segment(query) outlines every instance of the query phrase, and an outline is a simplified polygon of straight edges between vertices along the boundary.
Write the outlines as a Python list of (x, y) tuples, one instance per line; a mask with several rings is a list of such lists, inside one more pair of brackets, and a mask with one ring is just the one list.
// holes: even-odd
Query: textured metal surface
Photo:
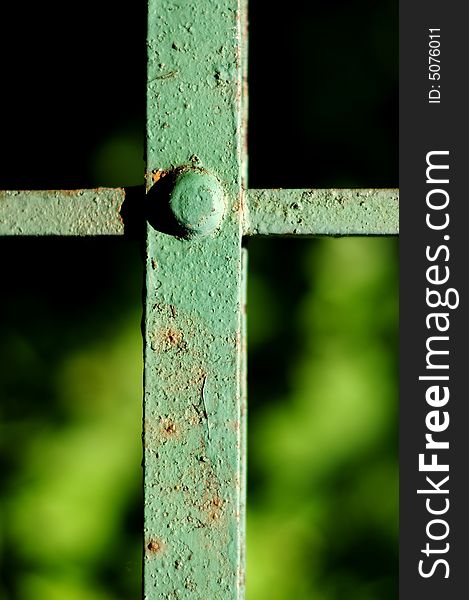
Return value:
[(144, 457), (145, 496), (144, 546), (144, 597), (148, 600), (181, 598), (205, 600), (238, 599), (243, 597), (243, 567), (242, 562), (244, 469), (242, 463), (244, 455), (241, 414), (242, 341), (241, 180), (241, 81), (240, 10), (237, 0), (221, 0), (216, 3), (205, 0), (150, 0), (148, 39), (147, 156), (150, 209), (164, 208), (166, 198), (164, 188), (175, 168), (191, 166), (205, 170), (220, 182), (226, 204), (224, 220), (215, 232), (187, 239), (174, 235), (151, 218), (147, 228), (146, 265)]
[(124, 231), (124, 223), (121, 212), (125, 197), (125, 189), (98, 188), (83, 190), (61, 191), (0, 191), (0, 235), (10, 236), (17, 235), (57, 235), (69, 236), (122, 235)]
[(240, 505), (240, 533), (241, 545), (239, 591), (239, 599), (243, 600), (245, 591), (246, 547), (246, 512), (247, 490), (247, 296), (248, 252), (244, 247), (242, 253), (241, 312), (241, 358), (240, 381), (241, 398), (240, 421), (240, 428), (241, 440), (240, 444), (241, 456), (241, 482)]
[(290, 236), (335, 235), (339, 236), (352, 235), (394, 235), (399, 233), (399, 197), (398, 190), (360, 189), (300, 189), (296, 190), (272, 189), (250, 189), (246, 194), (247, 207), (244, 227), (246, 235), (277, 235)]
[(210, 234), (218, 228), (222, 221), (225, 213), (224, 193), (217, 179), (201, 170), (196, 170), (192, 168), (183, 172), (178, 176), (170, 193), (169, 205), (172, 216), (187, 238)]

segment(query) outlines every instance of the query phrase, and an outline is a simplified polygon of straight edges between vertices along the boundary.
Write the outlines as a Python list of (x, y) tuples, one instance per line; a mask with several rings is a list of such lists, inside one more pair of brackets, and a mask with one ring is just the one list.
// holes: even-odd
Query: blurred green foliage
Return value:
[(0, 245), (2, 255), (10, 257), (2, 270), (5, 289), (0, 301), (0, 406), (1, 414), (0, 437), (0, 506), (1, 512), (0, 549), (1, 564), (0, 597), (10, 600), (111, 600), (138, 598), (141, 573), (140, 539), (142, 494), (141, 486), (142, 343), (140, 334), (142, 269), (138, 248), (134, 243), (111, 240), (2, 239)]
[[(398, 476), (397, 447), (398, 406), (397, 383), (397, 265), (396, 241), (391, 239), (350, 238), (297, 242), (291, 254), (300, 262), (297, 276), (303, 278), (303, 293), (295, 296), (265, 269), (251, 269), (249, 293), (249, 382), (249, 468), (247, 600), (343, 600), (391, 600), (397, 596)], [(252, 251), (257, 266), (279, 257), (284, 240), (273, 243), (257, 242)]]
[[(248, 599), (386, 600), (396, 597), (397, 549), (397, 270), (395, 239), (345, 239), (250, 241), (249, 302), (249, 404)], [(6, 280), (11, 293), (3, 295), (1, 306), (1, 421), (2, 597), (14, 600), (53, 599), (129, 600), (138, 598), (140, 584), (141, 422), (140, 256), (135, 245), (109, 240), (60, 242), (66, 261), (56, 253), (57, 240), (2, 240), (2, 252), (18, 258), (10, 262)], [(278, 274), (271, 261), (279, 262), (286, 249), (297, 265)], [(24, 275), (25, 256), (47, 268)]]

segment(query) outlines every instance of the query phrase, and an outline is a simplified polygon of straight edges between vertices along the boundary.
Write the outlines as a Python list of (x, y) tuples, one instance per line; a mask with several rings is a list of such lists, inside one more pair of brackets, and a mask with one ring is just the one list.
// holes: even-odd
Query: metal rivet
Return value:
[(179, 174), (170, 195), (169, 204), (172, 213), (179, 226), (183, 229), (188, 237), (208, 235), (217, 229), (223, 220), (225, 209), (225, 204), (223, 191), (219, 182), (213, 175), (200, 170), (188, 170)]

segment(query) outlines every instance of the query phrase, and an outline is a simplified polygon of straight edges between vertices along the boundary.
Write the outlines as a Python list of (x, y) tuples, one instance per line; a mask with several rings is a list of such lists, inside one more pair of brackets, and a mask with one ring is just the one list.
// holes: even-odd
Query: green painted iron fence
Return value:
[(133, 235), (146, 236), (145, 285), (144, 370), (144, 597), (148, 599), (181, 597), (211, 599), (244, 598), (245, 485), (246, 437), (246, 335), (245, 312), (246, 252), (241, 241), (248, 236), (389, 235), (398, 234), (398, 194), (396, 190), (360, 189), (264, 190), (248, 188), (246, 138), (247, 116), (247, 9), (239, 0), (202, 1), (148, 0), (148, 34), (146, 175), (145, 190), (105, 189), (62, 191), (8, 191), (0, 193), (0, 234), (5, 235), (104, 236)]

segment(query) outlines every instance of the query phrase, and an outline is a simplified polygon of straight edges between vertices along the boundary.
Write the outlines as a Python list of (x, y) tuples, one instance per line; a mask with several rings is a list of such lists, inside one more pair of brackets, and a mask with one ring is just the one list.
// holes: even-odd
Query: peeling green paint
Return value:
[[(241, 415), (242, 338), (241, 316), (242, 302), (241, 221), (241, 85), (240, 10), (237, 0), (175, 2), (171, 0), (149, 0), (148, 57), (147, 142), (148, 187), (155, 184), (148, 201), (166, 203), (171, 198), (154, 192), (168, 181), (167, 174), (191, 165), (205, 171), (221, 185), (226, 204), (225, 217), (217, 230), (187, 239), (161, 232), (150, 223), (147, 228), (146, 265), (144, 457), (145, 496), (144, 553), (144, 596), (147, 600), (178, 598), (213, 600), (242, 599), (244, 590), (242, 554), (244, 539), (244, 454)], [(188, 189), (184, 188), (184, 222), (198, 216), (186, 211)]]
[(125, 189), (98, 188), (94, 190), (51, 191), (0, 191), (0, 235), (10, 236), (17, 235), (54, 235), (59, 236), (120, 235), (124, 234), (124, 223), (121, 212), (125, 197)]

